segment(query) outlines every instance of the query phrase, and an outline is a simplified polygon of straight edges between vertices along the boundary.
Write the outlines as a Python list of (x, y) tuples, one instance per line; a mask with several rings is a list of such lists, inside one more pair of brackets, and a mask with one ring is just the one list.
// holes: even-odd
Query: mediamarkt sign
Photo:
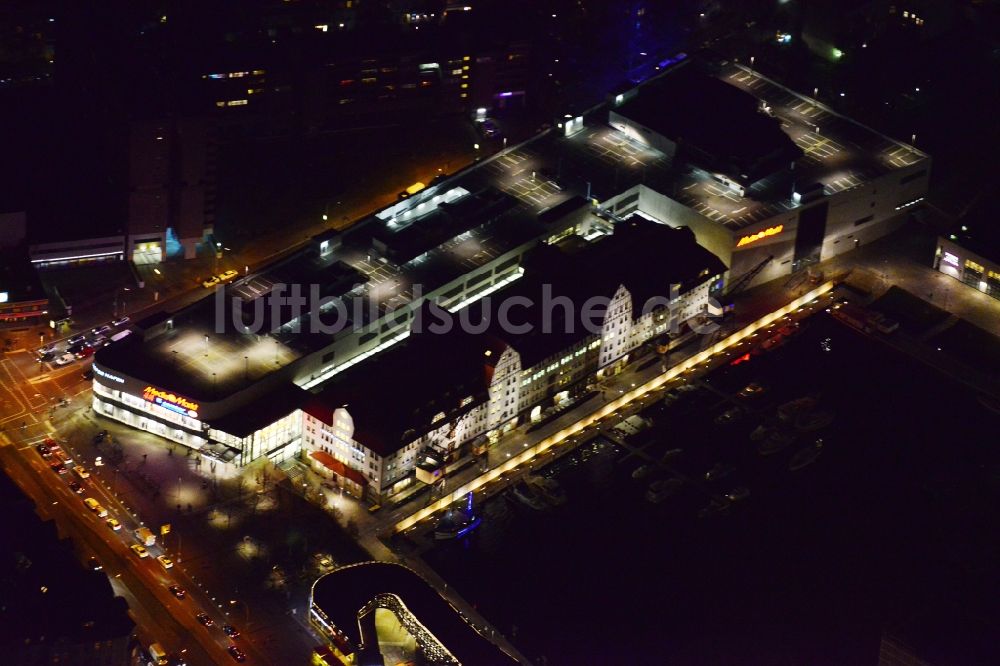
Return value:
[(764, 238), (780, 234), (783, 230), (783, 225), (779, 225), (767, 228), (755, 233), (744, 236), (737, 242), (737, 247), (741, 247), (758, 241)]
[(143, 391), (143, 398), (148, 401), (175, 412), (194, 418), (198, 417), (199, 404), (189, 400), (181, 396), (147, 385)]

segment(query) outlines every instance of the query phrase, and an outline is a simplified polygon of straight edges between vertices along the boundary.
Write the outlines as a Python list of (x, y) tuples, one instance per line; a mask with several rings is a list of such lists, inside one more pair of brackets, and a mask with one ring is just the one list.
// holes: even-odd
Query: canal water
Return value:
[[(563, 485), (568, 503), (539, 512), (499, 495), (483, 504), (483, 525), (466, 540), (437, 544), (424, 559), (537, 664), (875, 664), (884, 629), (903, 636), (919, 621), (934, 627), (918, 638), (931, 650), (965, 664), (991, 646), (981, 622), (996, 620), (999, 537), (992, 520), (1000, 495), (999, 418), (951, 380), (873, 340), (867, 339), (822, 314), (812, 317), (794, 340), (775, 351), (711, 373), (702, 388), (646, 411), (656, 425), (633, 440), (657, 459), (669, 449), (683, 448), (666, 470), (633, 480), (641, 461), (607, 439), (595, 439), (543, 471)], [(818, 397), (818, 409), (836, 415), (830, 426), (800, 434), (786, 450), (764, 457), (749, 436), (759, 424), (777, 421), (776, 406), (805, 395)], [(656, 505), (643, 498), (650, 481), (674, 474), (689, 480), (682, 492)], [(698, 517), (712, 497), (745, 487), (751, 495), (720, 515)], [(792, 455), (822, 438), (822, 453), (814, 464), (794, 472), (787, 467)], [(735, 469), (727, 477), (707, 483), (703, 474), (719, 462)], [(738, 404), (746, 413), (730, 424), (716, 424), (716, 416)], [(766, 390), (752, 399), (735, 395), (752, 381)]]

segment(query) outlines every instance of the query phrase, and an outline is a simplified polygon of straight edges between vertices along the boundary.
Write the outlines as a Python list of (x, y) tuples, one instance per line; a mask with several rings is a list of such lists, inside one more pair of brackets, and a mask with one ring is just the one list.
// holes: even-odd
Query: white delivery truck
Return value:
[(154, 666), (165, 666), (168, 662), (168, 658), (167, 654), (159, 643), (153, 643), (148, 647), (148, 652)]
[(141, 527), (133, 531), (133, 533), (136, 539), (143, 545), (147, 547), (154, 546), (156, 542), (156, 537), (154, 533), (146, 527)]

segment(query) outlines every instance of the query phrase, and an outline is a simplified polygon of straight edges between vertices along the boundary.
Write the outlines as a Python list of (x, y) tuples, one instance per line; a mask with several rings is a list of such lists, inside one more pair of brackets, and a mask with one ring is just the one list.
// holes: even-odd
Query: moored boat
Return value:
[(554, 506), (561, 505), (566, 502), (566, 496), (564, 491), (558, 481), (553, 478), (541, 476), (526, 476), (527, 483), (535, 487), (541, 494), (546, 502)]
[(823, 439), (818, 439), (813, 444), (797, 452), (790, 461), (788, 466), (790, 471), (797, 471), (815, 462), (822, 452), (823, 446)]
[(482, 518), (473, 511), (473, 496), (471, 492), (467, 496), (465, 505), (461, 507), (453, 507), (447, 510), (435, 526), (434, 536), (435, 540), (448, 540), (463, 537), (480, 525)]

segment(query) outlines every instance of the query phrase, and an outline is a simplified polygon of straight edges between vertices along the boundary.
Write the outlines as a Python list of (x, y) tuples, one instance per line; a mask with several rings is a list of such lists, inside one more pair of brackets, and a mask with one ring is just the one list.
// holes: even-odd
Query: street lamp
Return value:
[(233, 599), (229, 601), (230, 606), (234, 606), (238, 604), (242, 605), (244, 609), (245, 613), (245, 630), (250, 624), (250, 616), (249, 605), (244, 601)]

